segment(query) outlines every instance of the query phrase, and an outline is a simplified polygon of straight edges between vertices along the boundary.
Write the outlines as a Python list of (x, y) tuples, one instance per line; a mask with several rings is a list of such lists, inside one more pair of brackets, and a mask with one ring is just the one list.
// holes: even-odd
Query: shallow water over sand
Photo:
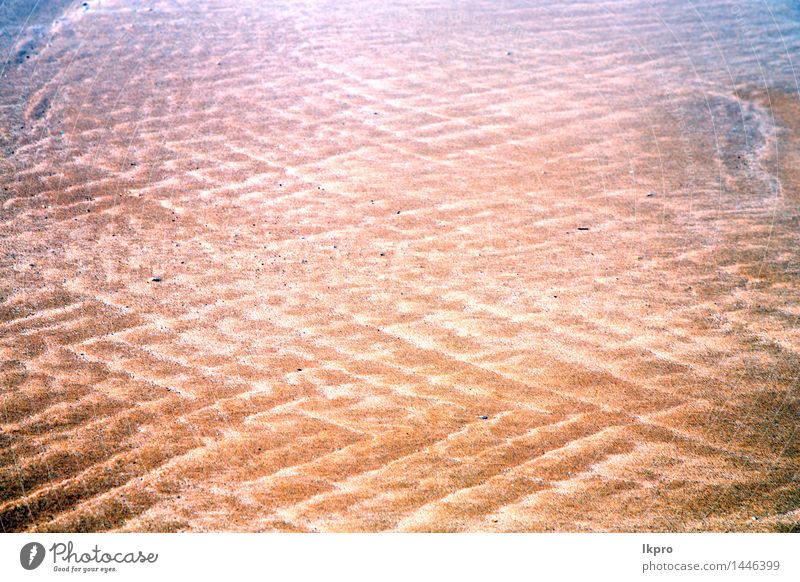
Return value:
[(115, 0), (73, 4), (50, 25), (5, 24), (9, 58), (0, 82), (0, 521), (1, 530), (490, 531), (790, 531), (800, 519), (798, 419), (800, 249), (800, 93), (794, 60), (800, 52), (800, 12), (789, 2), (416, 2), (163, 2), (135, 4)]

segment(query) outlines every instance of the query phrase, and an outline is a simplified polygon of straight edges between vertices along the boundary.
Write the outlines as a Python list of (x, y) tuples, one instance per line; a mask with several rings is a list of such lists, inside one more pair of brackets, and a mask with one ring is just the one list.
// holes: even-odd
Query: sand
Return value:
[(394, 3), (104, 0), (70, 4), (57, 18), (9, 21), (2, 36), (5, 60), (0, 87), (0, 531), (797, 531), (800, 518), (800, 325), (800, 99), (792, 56), (800, 54), (800, 14), (789, 2), (673, 1)]

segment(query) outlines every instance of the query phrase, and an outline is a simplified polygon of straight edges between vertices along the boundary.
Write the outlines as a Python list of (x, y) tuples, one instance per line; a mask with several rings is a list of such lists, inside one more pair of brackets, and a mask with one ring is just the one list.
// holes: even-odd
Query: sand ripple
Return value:
[(622, 1), (595, 3), (371, 3), (155, 2), (140, 5), (114, 1), (74, 3), (53, 26), (13, 39), (0, 89), (0, 246), (0, 526), (3, 531), (193, 530), (308, 531), (796, 530), (800, 512), (797, 378), (800, 371), (798, 93), (790, 54), (798, 54), (798, 17), (790, 6)]

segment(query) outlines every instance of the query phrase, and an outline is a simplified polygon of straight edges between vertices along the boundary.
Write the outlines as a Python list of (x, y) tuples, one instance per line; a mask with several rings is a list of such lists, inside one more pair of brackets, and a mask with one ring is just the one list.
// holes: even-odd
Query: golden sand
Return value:
[(555, 5), (534, 2), (400, 3), (127, 2), (109, 0), (71, 5), (61, 19), (14, 42), (0, 86), (0, 258), (0, 531), (64, 531), (791, 531), (800, 519), (800, 399), (800, 260), (800, 105), (790, 57), (799, 37), (789, 8), (721, 1), (690, 3), (625, 1)]

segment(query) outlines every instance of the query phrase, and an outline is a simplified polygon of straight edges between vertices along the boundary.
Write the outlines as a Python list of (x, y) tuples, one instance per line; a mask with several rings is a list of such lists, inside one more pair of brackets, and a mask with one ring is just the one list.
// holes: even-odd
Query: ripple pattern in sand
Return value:
[[(794, 24), (753, 12), (738, 36), (721, 34), (713, 22), (741, 25), (733, 3), (609, 2), (574, 5), (495, 3), (384, 5), (164, 1), (141, 6), (118, 2), (73, 6), (27, 60), (10, 68), (0, 94), (3, 101), (0, 296), (0, 525), (4, 531), (194, 530), (315, 531), (792, 530), (799, 518), (798, 261), (797, 98), (776, 30), (792, 43)], [(774, 84), (762, 88), (747, 40), (769, 64)]]

